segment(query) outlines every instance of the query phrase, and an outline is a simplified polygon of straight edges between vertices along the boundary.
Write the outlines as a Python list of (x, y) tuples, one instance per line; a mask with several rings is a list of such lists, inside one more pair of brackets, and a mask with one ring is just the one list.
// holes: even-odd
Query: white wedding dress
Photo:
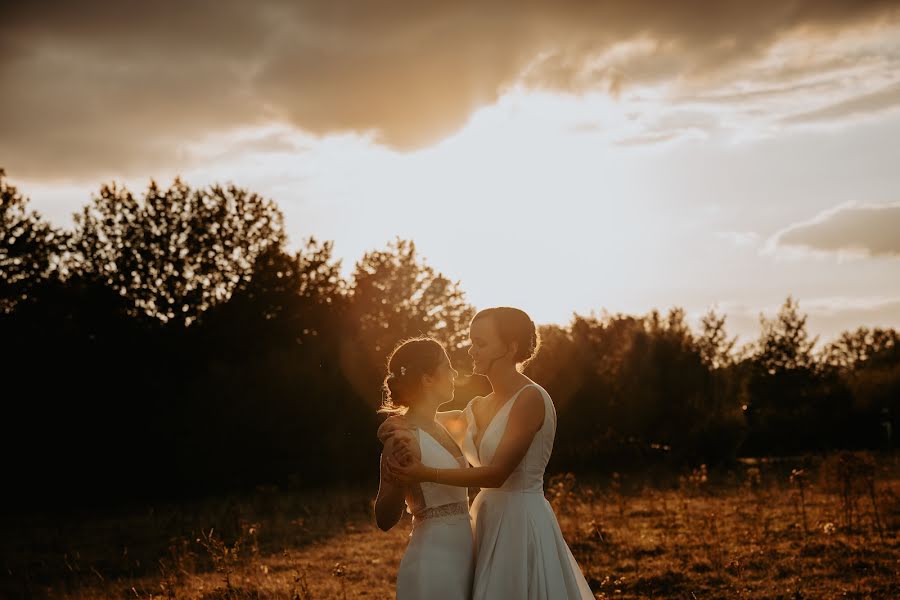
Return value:
[(524, 458), (500, 488), (481, 490), (473, 502), (470, 510), (474, 523), (477, 560), (472, 595), (473, 600), (551, 600), (594, 599), (593, 595), (561, 533), (556, 517), (543, 492), (543, 475), (552, 451), (556, 429), (556, 411), (549, 394), (539, 386), (530, 383), (516, 392), (496, 414), (481, 436), (480, 447), (475, 448), (477, 426), (470, 403), (465, 410), (467, 428), (462, 449), (469, 462), (476, 467), (490, 463), (504, 434), (511, 409), (516, 399), (526, 387), (536, 387), (544, 399), (544, 420), (540, 430), (536, 433)]
[[(408, 546), (400, 564), (397, 581), (397, 600), (470, 600), (474, 569), (474, 554), (473, 535), (468, 508), (467, 489), (427, 482), (411, 486), (407, 498), (407, 509), (413, 516), (413, 528)], [(427, 432), (415, 427), (414, 432), (419, 444), (422, 465), (440, 469), (453, 469), (468, 466), (463, 456), (456, 457)]]

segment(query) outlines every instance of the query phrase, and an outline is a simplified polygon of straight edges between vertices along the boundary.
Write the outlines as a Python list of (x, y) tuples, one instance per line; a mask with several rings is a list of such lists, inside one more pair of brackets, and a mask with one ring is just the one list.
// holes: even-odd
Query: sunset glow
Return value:
[[(396, 106), (380, 94), (360, 101), (374, 103), (368, 126), (354, 104), (317, 107), (319, 122), (302, 115), (303, 91), (293, 104), (263, 83), (264, 66), (246, 67), (240, 81), (250, 112), (240, 117), (183, 115), (167, 123), (170, 107), (122, 116), (125, 150), (117, 157), (64, 130), (47, 130), (49, 144), (32, 151), (0, 142), (0, 162), (40, 210), (63, 225), (104, 181), (119, 180), (138, 192), (152, 177), (164, 183), (179, 175), (196, 185), (229, 180), (274, 198), (284, 211), (292, 245), (310, 235), (333, 241), (347, 273), (364, 251), (379, 248), (397, 236), (414, 240), (429, 263), (462, 283), (474, 305), (515, 304), (529, 308), (541, 322), (566, 322), (574, 311), (641, 312), (680, 304), (694, 317), (713, 305), (729, 311), (731, 327), (744, 336), (755, 333), (759, 313), (776, 307), (790, 293), (811, 310), (810, 325), (827, 337), (850, 325), (900, 325), (900, 249), (894, 244), (870, 253), (863, 238), (845, 248), (817, 248), (818, 222), (840, 228), (848, 207), (867, 206), (873, 210), (854, 214), (860, 228), (868, 217), (897, 229), (896, 211), (877, 212), (897, 204), (900, 180), (891, 158), (900, 152), (900, 23), (891, 15), (853, 18), (840, 26), (823, 19), (754, 42), (745, 30), (712, 44), (673, 24), (596, 43), (590, 48), (537, 45), (515, 72), (492, 87), (471, 80), (466, 112), (456, 111), (464, 93), (432, 71), (421, 76), (435, 81), (431, 91), (396, 87)], [(60, 59), (44, 42), (19, 39), (31, 58), (3, 62), (9, 74), (58, 68)], [(414, 52), (400, 71), (381, 72), (384, 79), (419, 86), (403, 69), (417, 69)], [(356, 71), (346, 78), (359, 81), (361, 99), (372, 82)], [(5, 99), (7, 115), (26, 110), (14, 97)], [(95, 152), (95, 162), (73, 168)], [(424, 95), (418, 104), (405, 93)], [(466, 76), (494, 77), (476, 70)], [(29, 166), (44, 155), (41, 169)]]

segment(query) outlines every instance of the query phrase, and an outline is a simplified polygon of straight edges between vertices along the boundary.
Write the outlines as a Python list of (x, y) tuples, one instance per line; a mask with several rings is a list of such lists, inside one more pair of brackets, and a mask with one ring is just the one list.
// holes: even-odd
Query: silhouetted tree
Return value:
[(896, 363), (900, 349), (900, 337), (895, 330), (889, 329), (861, 327), (851, 332), (844, 332), (836, 339), (825, 346), (821, 353), (821, 360), (823, 364), (843, 370), (852, 370), (880, 362), (887, 363)]
[(751, 434), (745, 451), (756, 453), (762, 452), (791, 453), (834, 446), (845, 442), (849, 433), (847, 425), (852, 404), (850, 392), (845, 384), (836, 374), (823, 372), (819, 369), (812, 351), (817, 339), (810, 339), (806, 329), (806, 315), (800, 313), (798, 303), (790, 296), (772, 321), (761, 315), (761, 334), (748, 361), (746, 380), (747, 410)]
[(695, 340), (703, 362), (711, 369), (721, 369), (731, 366), (734, 362), (733, 352), (737, 338), (729, 338), (725, 327), (726, 317), (716, 313), (714, 309), (710, 309), (701, 319), (701, 331)]
[(760, 315), (761, 335), (756, 345), (754, 360), (759, 366), (770, 374), (774, 374), (795, 369), (807, 369), (814, 367), (813, 349), (818, 338), (810, 339), (806, 327), (807, 316), (800, 313), (798, 303), (789, 296), (774, 319), (767, 319), (764, 315)]
[(346, 313), (346, 283), (340, 275), (340, 263), (332, 258), (331, 244), (309, 240), (293, 256), (273, 246), (258, 256), (251, 278), (238, 286), (229, 301), (206, 311), (191, 329), (191, 351), (204, 358), (197, 373), (189, 380), (194, 398), (175, 421), (180, 424), (204, 422), (202, 434), (191, 428), (181, 428), (182, 446), (197, 445), (191, 461), (210, 466), (205, 469), (224, 479), (242, 478), (248, 473), (264, 480), (275, 480), (296, 472), (308, 483), (359, 476), (373, 445), (374, 414), (349, 385), (339, 366), (340, 335)]
[(525, 373), (540, 383), (551, 393), (558, 408), (564, 413), (568, 411), (568, 405), (571, 399), (584, 384), (585, 366), (568, 328), (557, 325), (544, 325), (539, 327), (541, 342), (541, 348), (535, 359), (528, 364)]
[(284, 240), (282, 215), (273, 202), (234, 185), (193, 190), (177, 178), (170, 188), (163, 190), (152, 181), (142, 199), (136, 199), (127, 189), (113, 185), (103, 186), (98, 196), (75, 217), (76, 227), (72, 240), (71, 270), (82, 276), (89, 276), (107, 285), (131, 301), (136, 311), (165, 322), (177, 320), (188, 325), (210, 306), (226, 301), (237, 286), (250, 278), (255, 259), (270, 246), (280, 246)]
[(55, 272), (66, 241), (66, 236), (46, 222), (38, 212), (28, 210), (28, 199), (22, 196), (15, 187), (8, 182), (4, 170), (0, 169), (0, 314), (11, 312), (18, 303), (27, 299), (34, 288), (57, 276)]
[(836, 339), (823, 348), (820, 358), (825, 376), (836, 377), (849, 389), (853, 399), (853, 413), (846, 421), (852, 445), (860, 447), (878, 447), (888, 449), (896, 444), (889, 437), (897, 429), (900, 412), (900, 334), (895, 330), (889, 329), (861, 327), (851, 332), (844, 332)]
[(459, 283), (450, 280), (420, 259), (413, 242), (397, 239), (384, 250), (366, 253), (357, 263), (353, 273), (343, 363), (345, 370), (360, 394), (377, 404), (379, 384), (383, 376), (387, 355), (400, 340), (417, 335), (431, 335), (444, 344), (457, 366), (467, 359), (464, 350), (470, 321), (475, 311), (467, 302)]
[[(270, 482), (311, 485), (376, 477), (375, 411), (387, 353), (404, 337), (429, 333), (446, 344), (456, 367), (466, 374), (471, 368), (466, 351), (467, 327), (474, 312), (460, 287), (423, 262), (412, 241), (398, 240), (361, 258), (347, 281), (329, 243), (308, 239), (296, 252), (286, 250), (281, 215), (274, 203), (234, 186), (194, 190), (177, 180), (165, 191), (152, 184), (140, 200), (121, 187), (106, 186), (77, 217), (73, 235), (50, 227), (0, 173), (0, 362), (3, 366), (4, 455), (12, 457), (6, 473), (20, 503), (109, 503), (158, 495), (207, 494)], [(725, 317), (709, 311), (695, 335), (680, 308), (643, 315), (575, 315), (568, 326), (541, 326), (544, 349), (525, 371), (546, 386), (557, 401), (559, 420), (554, 467), (613, 470), (730, 459), (749, 430), (743, 454), (766, 454), (848, 447), (888, 447), (882, 438), (900, 411), (900, 347), (896, 330), (862, 328), (842, 335), (817, 354), (796, 301), (789, 297), (774, 319), (761, 318), (761, 337), (739, 354), (725, 328)], [(487, 390), (483, 377), (460, 379), (456, 406)]]
[(680, 454), (689, 455), (693, 453), (692, 442), (696, 429), (713, 409), (709, 392), (709, 372), (696, 348), (682, 308), (672, 308), (664, 319), (655, 310), (644, 319), (644, 328), (635, 333), (635, 339), (621, 375), (626, 384), (621, 403), (624, 409), (620, 417), (622, 422), (630, 425), (629, 434), (649, 444), (653, 443), (671, 446)]

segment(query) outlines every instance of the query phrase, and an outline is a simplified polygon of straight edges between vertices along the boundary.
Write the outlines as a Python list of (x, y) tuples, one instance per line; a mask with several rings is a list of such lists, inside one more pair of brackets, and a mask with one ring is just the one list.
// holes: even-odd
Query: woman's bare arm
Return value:
[(377, 526), (384, 531), (388, 531), (399, 522), (405, 505), (406, 485), (395, 481), (389, 473), (386, 467), (387, 457), (393, 453), (395, 441), (392, 439), (388, 439), (381, 457), (379, 489), (375, 500), (374, 509)]
[(533, 387), (524, 390), (515, 401), (509, 415), (506, 429), (491, 463), (482, 467), (451, 469), (436, 469), (423, 466), (419, 460), (413, 460), (410, 465), (405, 466), (389, 458), (387, 468), (392, 475), (404, 482), (430, 481), (452, 486), (494, 488), (502, 486), (524, 457), (535, 435), (543, 423), (545, 410), (543, 397), (539, 391)]

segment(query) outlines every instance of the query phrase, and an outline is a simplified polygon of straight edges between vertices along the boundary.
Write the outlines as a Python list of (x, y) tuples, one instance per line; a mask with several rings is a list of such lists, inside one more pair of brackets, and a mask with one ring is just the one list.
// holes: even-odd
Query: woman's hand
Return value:
[(427, 476), (433, 473), (435, 470), (425, 466), (421, 463), (421, 459), (407, 449), (406, 462), (404, 465), (396, 459), (394, 455), (388, 456), (385, 464), (387, 472), (392, 479), (401, 485), (408, 485), (420, 482), (426, 480)]
[(384, 451), (382, 453), (382, 465), (381, 472), (384, 480), (395, 485), (403, 486), (405, 483), (399, 480), (392, 475), (388, 468), (388, 460), (390, 459), (395, 463), (404, 466), (408, 466), (413, 460), (418, 458), (418, 454), (413, 448), (416, 439), (412, 431), (406, 430), (398, 430), (396, 433), (386, 439)]
[(406, 437), (401, 432), (390, 438), (390, 451), (387, 456), (393, 459), (395, 463), (405, 466), (410, 465), (414, 459), (418, 458), (413, 451), (411, 447), (411, 437)]

